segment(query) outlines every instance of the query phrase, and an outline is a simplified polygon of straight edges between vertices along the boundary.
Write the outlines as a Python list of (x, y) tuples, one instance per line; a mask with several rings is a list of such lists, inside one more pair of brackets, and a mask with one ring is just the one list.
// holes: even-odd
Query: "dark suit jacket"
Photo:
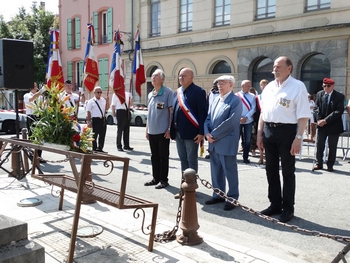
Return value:
[(318, 107), (319, 111), (317, 115), (317, 120), (325, 119), (328, 123), (322, 127), (317, 126), (319, 130), (327, 130), (327, 134), (334, 135), (342, 133), (344, 130), (343, 128), (342, 115), (344, 111), (344, 95), (334, 90), (331, 95), (328, 105), (324, 101), (325, 92), (322, 90), (317, 93), (316, 100), (316, 106)]
[(192, 83), (184, 90), (184, 95), (189, 106), (192, 111), (197, 118), (199, 124), (199, 128), (197, 128), (191, 123), (183, 112), (179, 105), (177, 97), (177, 91), (174, 92), (173, 107), (173, 118), (171, 128), (171, 138), (175, 139), (177, 129), (182, 139), (187, 140), (192, 140), (199, 134), (204, 135), (204, 122), (206, 118), (207, 114), (207, 109), (206, 94), (205, 90), (198, 86)]

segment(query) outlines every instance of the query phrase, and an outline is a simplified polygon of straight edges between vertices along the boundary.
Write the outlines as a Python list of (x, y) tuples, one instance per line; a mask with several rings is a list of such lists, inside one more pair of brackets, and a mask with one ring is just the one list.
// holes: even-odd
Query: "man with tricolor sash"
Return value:
[(251, 87), (251, 82), (248, 80), (243, 80), (241, 84), (241, 91), (236, 94), (241, 100), (242, 104), (242, 114), (240, 122), (240, 131), (242, 140), (243, 152), (243, 162), (247, 164), (251, 162), (248, 158), (250, 149), (250, 142), (253, 124), (253, 116), (256, 110), (256, 102), (255, 95), (249, 92)]
[(191, 68), (183, 68), (179, 74), (179, 81), (181, 85), (174, 94), (173, 107), (173, 118), (171, 128), (171, 138), (176, 141), (177, 149), (181, 164), (181, 172), (185, 171), (187, 168), (191, 168), (198, 172), (198, 148), (200, 143), (204, 138), (204, 124), (207, 114), (206, 91), (193, 83), (194, 74)]

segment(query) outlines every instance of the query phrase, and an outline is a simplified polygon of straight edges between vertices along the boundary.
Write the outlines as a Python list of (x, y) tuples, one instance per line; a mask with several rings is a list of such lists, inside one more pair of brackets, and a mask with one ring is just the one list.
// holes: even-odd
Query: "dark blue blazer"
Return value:
[[(207, 116), (207, 109), (206, 94), (205, 90), (198, 86), (192, 83), (184, 90), (184, 96), (191, 110), (197, 118), (199, 124), (199, 128), (196, 128), (190, 121), (183, 112), (179, 105), (177, 97), (177, 91), (174, 92), (173, 107), (173, 116), (171, 128), (171, 138), (175, 139), (176, 135), (176, 131), (178, 131), (182, 139), (187, 140), (192, 140), (199, 134), (204, 135), (204, 122)], [(182, 87), (178, 88), (182, 90)]]
[(339, 134), (344, 131), (342, 119), (342, 115), (344, 111), (344, 95), (334, 89), (327, 105), (323, 98), (325, 96), (325, 92), (322, 90), (317, 93), (316, 98), (316, 106), (318, 107), (319, 111), (317, 115), (317, 120), (325, 119), (327, 122), (326, 126), (320, 127), (318, 125), (318, 129), (323, 130), (327, 130), (328, 134), (333, 135)]

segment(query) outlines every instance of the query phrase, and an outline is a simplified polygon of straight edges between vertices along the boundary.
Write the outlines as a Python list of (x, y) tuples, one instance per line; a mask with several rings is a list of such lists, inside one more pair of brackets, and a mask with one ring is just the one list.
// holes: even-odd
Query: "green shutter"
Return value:
[(67, 62), (67, 81), (68, 79), (72, 81), (73, 84), (73, 63), (71, 62)]
[(71, 19), (67, 19), (67, 42), (68, 50), (72, 50), (72, 21)]
[(102, 90), (107, 90), (108, 88), (108, 75), (109, 77), (108, 70), (108, 58), (102, 58), (100, 59), (99, 60), (99, 85), (101, 86)]
[(107, 29), (108, 43), (112, 43), (113, 39), (113, 13), (112, 9), (114, 8), (109, 8), (107, 12)]
[(79, 87), (80, 85), (82, 88), (83, 84), (82, 81), (83, 83), (83, 74), (84, 66), (84, 62), (82, 59), (79, 64), (79, 70), (80, 70), (79, 72), (81, 73), (80, 80), (81, 83), (79, 83)]
[(81, 18), (77, 17), (75, 19), (75, 43), (76, 47), (74, 48), (79, 49), (80, 49), (81, 45), (81, 26), (80, 19)]
[(98, 12), (93, 12), (93, 23), (95, 35), (95, 44), (98, 45), (99, 41), (99, 26), (98, 22), (99, 20), (99, 16)]

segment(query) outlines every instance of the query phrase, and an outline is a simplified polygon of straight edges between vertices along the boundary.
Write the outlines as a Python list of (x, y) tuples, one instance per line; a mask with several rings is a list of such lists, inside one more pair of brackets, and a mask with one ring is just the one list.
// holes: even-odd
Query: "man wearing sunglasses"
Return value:
[(87, 123), (88, 127), (92, 127), (94, 134), (94, 140), (92, 143), (93, 147), (93, 151), (104, 152), (103, 149), (105, 141), (106, 129), (107, 129), (106, 122), (106, 113), (109, 107), (109, 98), (106, 99), (102, 97), (102, 89), (99, 85), (94, 88), (94, 98), (90, 99), (87, 104), (86, 108), (87, 114)]
[(317, 116), (317, 123), (318, 135), (316, 141), (317, 146), (316, 161), (316, 165), (314, 166), (314, 170), (319, 170), (323, 169), (323, 154), (325, 146), (325, 142), (328, 136), (329, 153), (327, 163), (327, 171), (331, 172), (334, 171), (333, 166), (336, 159), (336, 155), (337, 145), (340, 134), (344, 131), (342, 119), (342, 115), (344, 110), (344, 95), (334, 89), (335, 80), (329, 78), (323, 78), (323, 90), (318, 92), (316, 98), (316, 105), (319, 110)]

